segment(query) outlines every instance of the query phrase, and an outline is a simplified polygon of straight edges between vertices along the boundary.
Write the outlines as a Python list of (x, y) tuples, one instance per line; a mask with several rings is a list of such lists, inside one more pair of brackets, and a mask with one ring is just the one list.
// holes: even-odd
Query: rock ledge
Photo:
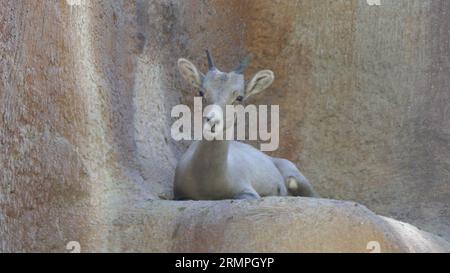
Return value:
[(120, 242), (112, 243), (122, 251), (171, 252), (372, 252), (379, 242), (380, 252), (450, 252), (450, 244), (443, 239), (408, 224), (375, 214), (363, 206), (353, 202), (306, 198), (286, 198), (270, 197), (257, 200), (193, 201), (147, 201), (131, 211), (115, 219), (113, 230), (114, 238), (120, 238)]

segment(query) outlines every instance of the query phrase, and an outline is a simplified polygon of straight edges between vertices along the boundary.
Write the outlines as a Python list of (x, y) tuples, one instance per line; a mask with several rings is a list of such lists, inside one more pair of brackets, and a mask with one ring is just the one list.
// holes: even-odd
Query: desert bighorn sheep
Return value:
[[(251, 146), (238, 141), (224, 140), (202, 140), (193, 142), (178, 162), (175, 174), (174, 189), (174, 195), (175, 199), (209, 200), (258, 198), (262, 196), (284, 196), (288, 195), (303, 196), (317, 196), (310, 184), (293, 163), (285, 159), (271, 157)], [(227, 105), (243, 101), (250, 96), (259, 93), (271, 85), (274, 79), (274, 73), (268, 69), (260, 71), (245, 85), (243, 72), (250, 59), (246, 57), (235, 70), (229, 73), (222, 72), (217, 69), (210, 54), (206, 51), (208, 59), (209, 70), (206, 75), (202, 74), (191, 62), (183, 58), (178, 59), (178, 68), (183, 78), (200, 90), (199, 95), (203, 97), (206, 104), (214, 104), (219, 106), (223, 109)], [(221, 121), (211, 113), (206, 113), (204, 123), (212, 128)], [(234, 126), (234, 123), (222, 126), (224, 130), (230, 126)]]

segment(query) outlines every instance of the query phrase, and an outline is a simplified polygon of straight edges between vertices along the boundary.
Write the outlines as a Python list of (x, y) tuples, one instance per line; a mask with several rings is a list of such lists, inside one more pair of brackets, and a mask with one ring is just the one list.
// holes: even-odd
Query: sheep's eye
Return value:
[(200, 90), (199, 92), (199, 96), (203, 96), (202, 97), (204, 96), (204, 92)]
[(242, 102), (243, 98), (243, 96), (238, 96), (236, 99), (236, 101)]

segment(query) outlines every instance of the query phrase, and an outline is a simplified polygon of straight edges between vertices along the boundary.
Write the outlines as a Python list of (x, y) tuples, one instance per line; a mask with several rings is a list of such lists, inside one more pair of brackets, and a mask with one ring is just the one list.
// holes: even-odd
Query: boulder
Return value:
[(450, 252), (450, 244), (443, 239), (408, 224), (375, 214), (362, 205), (353, 202), (324, 199), (289, 197), (270, 197), (257, 200), (191, 201), (148, 201), (115, 219), (111, 234), (118, 240), (112, 243), (121, 251), (168, 252)]

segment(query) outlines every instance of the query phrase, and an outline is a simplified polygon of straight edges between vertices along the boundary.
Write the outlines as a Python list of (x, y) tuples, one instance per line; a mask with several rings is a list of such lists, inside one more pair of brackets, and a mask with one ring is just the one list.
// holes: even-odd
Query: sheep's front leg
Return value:
[(234, 199), (256, 199), (260, 198), (260, 196), (256, 191), (252, 190), (247, 190), (241, 193), (240, 193), (233, 198)]

